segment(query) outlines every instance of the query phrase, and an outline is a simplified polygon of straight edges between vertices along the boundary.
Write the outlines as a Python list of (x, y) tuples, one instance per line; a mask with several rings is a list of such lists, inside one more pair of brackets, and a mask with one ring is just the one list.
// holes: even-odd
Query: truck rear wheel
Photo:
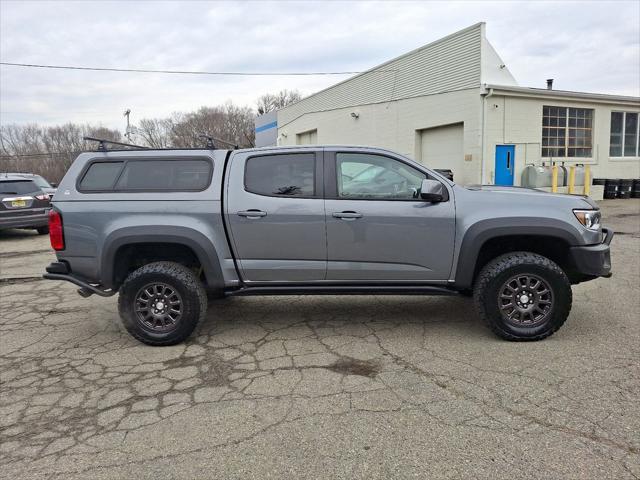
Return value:
[(563, 325), (571, 310), (572, 298), (571, 284), (565, 273), (556, 263), (545, 257), (529, 252), (513, 252), (498, 257), (487, 264), (478, 275), (474, 290), (474, 300), (478, 313), (494, 332), (502, 338), (513, 341), (541, 340), (551, 335)]
[(173, 262), (154, 262), (137, 269), (127, 277), (120, 289), (118, 304), (119, 312), (125, 328), (134, 338), (146, 344), (156, 346), (174, 345), (181, 342), (190, 336), (199, 322), (206, 315), (207, 297), (204, 287), (193, 272), (183, 265)]

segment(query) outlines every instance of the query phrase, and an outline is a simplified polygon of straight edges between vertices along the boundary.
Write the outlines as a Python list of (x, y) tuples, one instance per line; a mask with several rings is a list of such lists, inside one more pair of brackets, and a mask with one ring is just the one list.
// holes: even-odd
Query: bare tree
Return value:
[(253, 147), (255, 144), (255, 127), (254, 112), (248, 107), (239, 107), (229, 102), (224, 106), (225, 116), (225, 121), (223, 131), (224, 137), (222, 137), (225, 141), (230, 141), (241, 147)]
[[(229, 102), (221, 106), (211, 107), (202, 107), (195, 112), (185, 114), (181, 113), (174, 113), (170, 118), (153, 121), (161, 123), (161, 128), (155, 129), (145, 122), (141, 122), (140, 127), (144, 140), (149, 146), (156, 147), (161, 143), (178, 148), (196, 148), (205, 145), (201, 135), (207, 135), (223, 141), (222, 147), (238, 146), (243, 147), (250, 147), (254, 145), (254, 114), (250, 108), (237, 106)], [(160, 132), (163, 141), (152, 141), (154, 132)]]
[(12, 124), (0, 126), (0, 171), (7, 172), (24, 172), (40, 174), (51, 181), (58, 182), (62, 177), (79, 152), (96, 147), (83, 140), (83, 136), (92, 136), (121, 142), (121, 136), (118, 131), (99, 126), (69, 124), (47, 127), (43, 127), (36, 124), (20, 125)]
[[(118, 131), (103, 127), (68, 123), (63, 125), (45, 127), (34, 124), (21, 125), (13, 124), (0, 126), (0, 172), (22, 172), (37, 173), (54, 182), (58, 182), (76, 157), (80, 152), (96, 148), (95, 143), (84, 141), (82, 137), (89, 136), (121, 142), (123, 137)], [(234, 146), (249, 147), (254, 146), (254, 112), (248, 107), (238, 106), (229, 102), (223, 105), (212, 107), (202, 107), (197, 111), (189, 113), (175, 113), (167, 118), (141, 120), (136, 132), (142, 139), (141, 143), (153, 148), (196, 148), (205, 146), (205, 141), (200, 137), (204, 134), (221, 140), (219, 147), (226, 148)]]
[(166, 148), (170, 146), (170, 136), (174, 125), (171, 118), (167, 118), (163, 119), (142, 119), (136, 129), (136, 134), (142, 136), (142, 143), (152, 148)]
[(257, 99), (257, 112), (261, 115), (279, 109), (296, 102), (302, 98), (298, 90), (289, 90), (285, 89), (273, 94), (268, 93), (261, 96)]

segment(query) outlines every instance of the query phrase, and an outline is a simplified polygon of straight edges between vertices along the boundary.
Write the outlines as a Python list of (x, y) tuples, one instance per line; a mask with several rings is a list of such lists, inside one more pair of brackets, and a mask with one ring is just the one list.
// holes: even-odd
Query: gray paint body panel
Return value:
[[(183, 150), (173, 151), (136, 151), (81, 154), (64, 177), (53, 200), (54, 207), (62, 213), (66, 245), (66, 249), (57, 253), (58, 258), (69, 263), (73, 274), (89, 282), (114, 287), (113, 263), (119, 247), (131, 243), (178, 242), (192, 249), (200, 260), (208, 284), (214, 288), (256, 284), (338, 284), (365, 285), (380, 282), (387, 284), (448, 284), (456, 288), (469, 288), (477, 255), (483, 243), (497, 235), (541, 235), (559, 237), (572, 246), (596, 245), (602, 242), (602, 233), (586, 230), (577, 221), (571, 209), (594, 207), (594, 203), (584, 197), (549, 194), (528, 189), (489, 187), (470, 189), (455, 185), (440, 175), (401, 155), (377, 148), (328, 146), (324, 147), (281, 147), (232, 151)], [(244, 165), (250, 156), (275, 153), (318, 152), (318, 159), (326, 162), (328, 153), (338, 151), (377, 153), (396, 158), (440, 181), (447, 189), (448, 201), (433, 204), (419, 201), (349, 200), (262, 196), (244, 190)], [(83, 193), (76, 191), (76, 179), (88, 161), (98, 158), (107, 159), (144, 157), (211, 158), (214, 164), (212, 181), (206, 190), (199, 192)], [(363, 214), (362, 218), (344, 220), (333, 217), (332, 213), (353, 209)], [(257, 209), (268, 213), (263, 218), (238, 217), (237, 211)]]
[[(326, 271), (326, 245), (324, 200), (320, 198), (279, 197), (254, 194), (245, 190), (244, 185), (245, 163), (252, 155), (248, 153), (233, 154), (229, 167), (227, 188), (226, 217), (235, 252), (240, 264), (244, 281), (307, 281), (324, 280)], [(259, 210), (267, 215), (254, 218), (239, 216), (238, 211)], [(317, 161), (321, 161), (321, 150), (307, 149), (306, 151), (316, 152)]]
[[(328, 280), (360, 282), (370, 280), (393, 282), (413, 281), (418, 282), (440, 282), (449, 280), (454, 251), (455, 217), (456, 206), (452, 183), (443, 176), (400, 154), (377, 148), (329, 146), (324, 148), (327, 153), (365, 153), (381, 155), (396, 159), (441, 182), (447, 188), (448, 200), (439, 204), (422, 201), (327, 199), (325, 206), (327, 214)], [(347, 220), (333, 217), (333, 212), (354, 211), (363, 214), (362, 218)]]
[[(449, 278), (454, 245), (455, 216), (454, 201), (434, 204), (420, 201), (374, 201), (341, 199), (326, 201), (327, 216), (328, 280), (445, 280)], [(361, 213), (363, 218), (349, 219), (333, 218), (332, 213), (346, 210)]]
[(477, 255), (484, 243), (492, 238), (501, 236), (524, 235), (553, 237), (563, 240), (569, 245), (587, 245), (601, 243), (602, 233), (588, 230), (578, 223), (573, 213), (573, 209), (590, 209), (598, 206), (592, 200), (580, 196), (553, 194), (527, 188), (490, 186), (466, 188), (455, 185), (454, 190), (457, 202), (457, 211), (456, 244), (452, 280), (461, 288), (470, 288)]
[[(239, 279), (236, 273), (232, 255), (225, 235), (221, 207), (223, 174), (226, 151), (186, 150), (152, 151), (141, 151), (83, 153), (75, 161), (61, 182), (53, 200), (54, 207), (62, 213), (65, 238), (65, 250), (57, 253), (58, 259), (68, 261), (74, 274), (84, 279), (109, 287), (113, 286), (113, 261), (118, 248), (128, 243), (180, 243), (192, 249), (200, 259), (208, 283), (212, 288), (238, 284)], [(87, 193), (77, 192), (76, 181), (87, 163), (96, 159), (114, 159), (135, 158), (211, 158), (214, 164), (211, 183), (206, 190), (199, 192), (141, 192)]]

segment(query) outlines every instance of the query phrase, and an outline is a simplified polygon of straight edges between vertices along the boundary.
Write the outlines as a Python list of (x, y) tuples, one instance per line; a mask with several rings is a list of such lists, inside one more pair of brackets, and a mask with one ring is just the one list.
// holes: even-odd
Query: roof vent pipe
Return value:
[(553, 89), (553, 83), (554, 79), (548, 79), (546, 81), (548, 91)]

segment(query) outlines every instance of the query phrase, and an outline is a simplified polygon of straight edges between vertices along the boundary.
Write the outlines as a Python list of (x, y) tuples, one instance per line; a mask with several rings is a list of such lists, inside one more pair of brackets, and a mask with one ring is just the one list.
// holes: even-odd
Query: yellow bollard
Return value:
[(584, 195), (589, 195), (590, 193), (591, 178), (590, 175), (590, 166), (586, 164), (585, 168), (584, 191)]
[(575, 166), (571, 166), (569, 172), (568, 189), (568, 193), (570, 194), (574, 194), (575, 184)]
[(555, 193), (557, 192), (558, 182), (558, 167), (554, 164), (552, 167), (552, 192)]

